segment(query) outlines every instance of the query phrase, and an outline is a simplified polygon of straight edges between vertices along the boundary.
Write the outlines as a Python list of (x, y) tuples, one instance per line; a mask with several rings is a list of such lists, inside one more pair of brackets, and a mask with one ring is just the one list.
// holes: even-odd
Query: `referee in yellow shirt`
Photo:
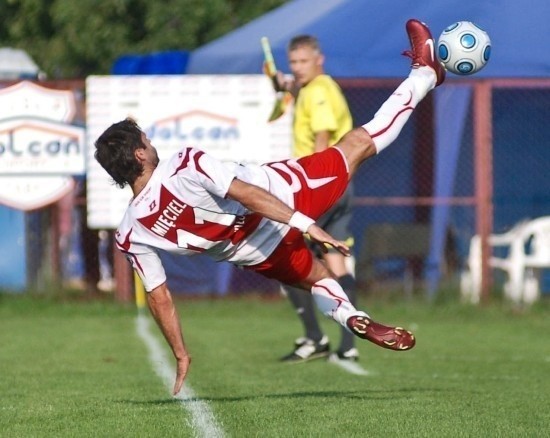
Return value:
[[(293, 80), (285, 81), (282, 73), (278, 72), (278, 82), (282, 88), (291, 92), (295, 97), (295, 109), (293, 125), (293, 156), (300, 157), (321, 151), (336, 143), (344, 134), (352, 129), (352, 118), (345, 98), (338, 84), (328, 75), (323, 72), (324, 57), (316, 38), (309, 35), (301, 35), (293, 38), (288, 45), (288, 58)], [(280, 360), (287, 362), (297, 363), (328, 356), (330, 352), (329, 339), (322, 331), (315, 314), (312, 296), (292, 287), (284, 286), (286, 292), (303, 324), (305, 332), (303, 337), (296, 339), (294, 350)], [(353, 245), (353, 237), (350, 230), (352, 192), (351, 185), (337, 204), (316, 222), (337, 239)], [(330, 248), (327, 254), (319, 253), (354, 305), (356, 300), (356, 291), (354, 276), (347, 269), (345, 256)], [(343, 328), (339, 348), (331, 356), (331, 360), (341, 360), (354, 361), (358, 360), (358, 353), (354, 343), (354, 336)]]

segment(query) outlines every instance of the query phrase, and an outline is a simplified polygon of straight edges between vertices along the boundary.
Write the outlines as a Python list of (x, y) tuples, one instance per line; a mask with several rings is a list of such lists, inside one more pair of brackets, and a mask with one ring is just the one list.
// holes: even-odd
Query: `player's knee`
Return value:
[(353, 165), (356, 160), (360, 162), (376, 154), (376, 149), (373, 140), (367, 131), (364, 128), (360, 127), (352, 130), (343, 136), (337, 146), (343, 151), (350, 165)]
[(301, 286), (306, 287), (310, 288), (314, 284), (319, 281), (325, 278), (334, 278), (334, 277), (324, 264), (316, 258), (314, 258), (311, 270), (307, 278), (302, 281)]

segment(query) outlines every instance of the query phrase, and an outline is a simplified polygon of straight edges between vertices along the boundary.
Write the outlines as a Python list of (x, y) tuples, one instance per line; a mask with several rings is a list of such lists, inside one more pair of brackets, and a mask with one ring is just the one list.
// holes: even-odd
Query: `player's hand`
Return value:
[(335, 239), (316, 224), (311, 224), (307, 230), (307, 234), (308, 233), (312, 241), (320, 245), (322, 253), (327, 253), (328, 251), (326, 245), (330, 245), (337, 250), (342, 254), (346, 256), (351, 256), (350, 248), (343, 242), (339, 241)]
[(176, 369), (176, 379), (173, 391), (173, 396), (177, 395), (180, 391), (183, 385), (186, 376), (188, 372), (191, 361), (191, 357), (187, 353), (183, 358), (177, 360)]

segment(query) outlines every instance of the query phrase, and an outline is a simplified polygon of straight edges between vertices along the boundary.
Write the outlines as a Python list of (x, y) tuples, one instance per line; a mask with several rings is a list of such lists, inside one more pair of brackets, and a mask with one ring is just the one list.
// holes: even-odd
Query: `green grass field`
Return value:
[[(296, 365), (281, 364), (276, 360), (290, 349), (292, 341), (302, 330), (286, 299), (262, 300), (252, 296), (236, 299), (178, 301), (185, 336), (194, 360), (187, 383), (196, 397), (183, 401), (172, 398), (166, 385), (154, 370), (161, 364), (151, 362), (146, 345), (136, 332), (136, 309), (132, 306), (103, 301), (0, 295), (0, 437), (72, 436), (139, 437), (208, 436), (196, 426), (196, 416), (206, 405), (224, 436), (239, 437), (541, 437), (550, 435), (550, 308), (546, 299), (528, 311), (517, 312), (500, 303), (478, 308), (450, 302), (431, 304), (361, 298), (362, 307), (378, 320), (414, 328), (418, 341), (416, 349), (401, 353), (385, 350), (360, 340), (361, 365), (370, 373), (366, 376), (351, 375), (335, 365), (322, 360)], [(339, 336), (336, 325), (327, 320), (322, 323), (335, 342)], [(150, 326), (160, 345), (166, 348), (155, 325)]]

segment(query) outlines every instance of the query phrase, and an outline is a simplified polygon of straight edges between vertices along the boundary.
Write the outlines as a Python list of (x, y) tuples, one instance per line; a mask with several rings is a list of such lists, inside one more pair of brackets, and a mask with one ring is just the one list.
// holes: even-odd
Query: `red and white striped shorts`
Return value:
[[(270, 163), (269, 166), (280, 174), (293, 189), (294, 193), (295, 210), (300, 212), (314, 219), (318, 219), (321, 215), (331, 208), (344, 192), (348, 184), (349, 170), (343, 153), (334, 146), (324, 151), (295, 160), (287, 160), (280, 162)], [(291, 229), (274, 251), (264, 262), (246, 268), (287, 284), (295, 284), (306, 278), (310, 273), (314, 257), (299, 230)]]

